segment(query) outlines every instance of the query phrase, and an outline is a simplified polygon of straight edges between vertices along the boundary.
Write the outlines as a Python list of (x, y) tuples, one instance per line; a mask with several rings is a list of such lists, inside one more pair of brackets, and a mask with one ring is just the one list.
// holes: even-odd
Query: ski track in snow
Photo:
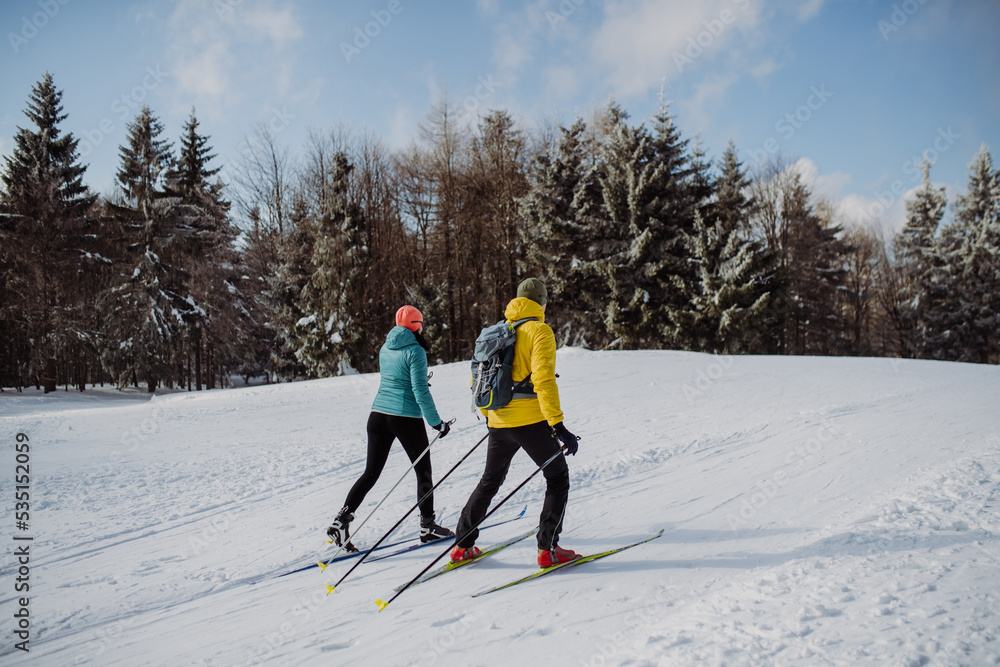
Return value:
[[(468, 595), (533, 571), (534, 547), (529, 539), (491, 558), (407, 592), (380, 614), (373, 604), (441, 552), (435, 546), (362, 566), (329, 598), (322, 591), (354, 561), (275, 580), (274, 575), (330, 554), (323, 531), (364, 466), (364, 424), (379, 378), (371, 375), (213, 392), (143, 395), (105, 391), (51, 395), (0, 393), (0, 432), (7, 444), (19, 430), (31, 434), (32, 451), (31, 654), (0, 644), (4, 664), (68, 665), (284, 664), (487, 665), (532, 661), (577, 665), (1000, 665), (1000, 516), (996, 510), (1000, 491), (1000, 373), (996, 367), (893, 360), (712, 356), (677, 352), (594, 353), (571, 348), (559, 351), (560, 390), (568, 428), (582, 437), (579, 455), (569, 458), (572, 488), (561, 544), (588, 554), (668, 530), (653, 543), (475, 600)], [(433, 447), (436, 480), (486, 432), (468, 409), (467, 363), (436, 366), (432, 390), (442, 415), (460, 417), (452, 433)], [(451, 527), (483, 469), (484, 445), (436, 493), (438, 517)], [(529, 529), (540, 511), (545, 482), (539, 474), (494, 517), (511, 517), (529, 504), (525, 519), (483, 533), (484, 545)], [(368, 544), (387, 530), (414, 502), (411, 473), (358, 534)], [(396, 446), (382, 477), (358, 512), (354, 530), (410, 464)], [(12, 619), (14, 563), (11, 546), (0, 560), (0, 618)], [(498, 500), (534, 469), (529, 459), (517, 456)], [(5, 516), (13, 517), (13, 481), (8, 474), (0, 481)], [(393, 534), (393, 540), (417, 534), (415, 513)]]

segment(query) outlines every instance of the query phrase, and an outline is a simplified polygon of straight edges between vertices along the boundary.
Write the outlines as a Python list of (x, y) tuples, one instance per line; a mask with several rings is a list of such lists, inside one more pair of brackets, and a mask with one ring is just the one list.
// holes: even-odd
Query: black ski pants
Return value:
[[(422, 454), (429, 444), (423, 421), (419, 418), (390, 415), (372, 411), (367, 424), (368, 446), (366, 468), (349, 492), (345, 504), (352, 515), (363, 501), (368, 492), (373, 488), (382, 473), (394, 440), (398, 438), (411, 463)], [(417, 480), (417, 498), (422, 500), (419, 507), (422, 516), (430, 516), (434, 514), (433, 494), (423, 498), (433, 487), (430, 451), (414, 467)]]
[[(561, 449), (547, 422), (543, 421), (530, 425), (511, 428), (490, 428), (485, 470), (462, 512), (456, 532), (459, 537), (457, 544), (465, 549), (475, 544), (479, 534), (477, 526), (487, 514), (490, 503), (499, 490), (507, 475), (512, 459), (519, 449), (523, 449), (539, 467)], [(558, 543), (569, 492), (569, 472), (565, 457), (559, 455), (541, 471), (547, 483), (537, 536), (538, 549), (553, 549)]]

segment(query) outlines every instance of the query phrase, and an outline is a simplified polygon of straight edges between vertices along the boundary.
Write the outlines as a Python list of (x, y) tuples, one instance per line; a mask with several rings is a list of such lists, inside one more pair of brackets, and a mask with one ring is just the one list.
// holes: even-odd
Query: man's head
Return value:
[(530, 299), (543, 306), (547, 304), (547, 291), (545, 285), (539, 279), (531, 277), (526, 279), (519, 284), (517, 291), (517, 297), (524, 297)]

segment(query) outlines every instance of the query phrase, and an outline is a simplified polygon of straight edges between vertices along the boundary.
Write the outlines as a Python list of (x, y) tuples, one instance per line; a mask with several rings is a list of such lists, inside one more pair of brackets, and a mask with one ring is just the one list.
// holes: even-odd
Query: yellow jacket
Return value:
[(541, 305), (526, 297), (518, 297), (509, 302), (504, 314), (507, 321), (511, 323), (528, 317), (535, 317), (539, 320), (525, 322), (517, 328), (512, 375), (515, 384), (530, 375), (537, 398), (512, 399), (505, 407), (495, 410), (482, 410), (487, 417), (488, 426), (495, 428), (509, 428), (533, 424), (545, 420), (551, 427), (563, 420), (555, 374), (556, 344), (554, 334), (550, 326), (544, 323), (544, 315)]

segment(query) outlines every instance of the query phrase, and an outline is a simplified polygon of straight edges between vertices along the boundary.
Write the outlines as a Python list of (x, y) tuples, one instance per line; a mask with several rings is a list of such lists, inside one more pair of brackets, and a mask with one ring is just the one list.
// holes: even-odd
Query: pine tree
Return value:
[(613, 103), (608, 110), (612, 131), (603, 145), (600, 161), (585, 175), (585, 181), (596, 184), (601, 197), (597, 203), (587, 198), (580, 212), (591, 238), (591, 254), (585, 267), (590, 282), (583, 300), (593, 309), (602, 309), (606, 346), (622, 348), (657, 348), (675, 345), (670, 317), (672, 310), (684, 307), (685, 300), (676, 296), (678, 288), (691, 282), (683, 233), (693, 228), (695, 211), (706, 194), (696, 176), (700, 170), (687, 153), (687, 140), (682, 140), (665, 103), (654, 117), (654, 130), (652, 134), (642, 126), (632, 127), (627, 124), (627, 114)]
[(748, 351), (754, 343), (763, 322), (770, 299), (770, 276), (774, 262), (773, 254), (763, 249), (759, 242), (749, 237), (749, 217), (754, 202), (744, 194), (749, 184), (731, 141), (722, 158), (721, 176), (714, 187), (718, 197), (705, 208), (706, 221), (699, 210), (695, 212), (694, 230), (685, 233), (691, 262), (697, 267), (697, 281), (686, 308), (672, 310), (671, 317), (677, 328), (676, 338), (685, 348), (727, 354)]
[(259, 275), (257, 303), (258, 317), (266, 321), (268, 347), (272, 353), (268, 368), (282, 378), (290, 380), (307, 376), (307, 368), (297, 355), (300, 344), (300, 335), (296, 328), (297, 323), (305, 317), (302, 309), (303, 293), (315, 269), (312, 263), (313, 250), (316, 240), (313, 221), (304, 198), (296, 197), (292, 202), (283, 233), (270, 232), (256, 224), (250, 232), (244, 255)]
[(844, 279), (844, 255), (847, 249), (840, 237), (842, 229), (832, 222), (833, 208), (825, 204), (813, 205), (811, 193), (798, 172), (778, 159), (765, 167), (750, 186), (756, 202), (752, 228), (754, 237), (760, 239), (776, 257), (775, 271), (770, 279), (771, 297), (763, 325), (758, 330), (760, 338), (755, 348), (768, 353), (785, 354), (831, 354), (841, 349), (846, 325), (838, 293)]
[(365, 338), (363, 324), (366, 317), (366, 282), (368, 278), (369, 246), (363, 211), (349, 195), (349, 180), (353, 167), (342, 152), (334, 157), (333, 179), (334, 187), (329, 208), (315, 222), (315, 240), (311, 261), (315, 268), (302, 292), (300, 304), (304, 316), (296, 323), (296, 332), (299, 342), (296, 356), (305, 366), (310, 377), (339, 375), (358, 370), (368, 371), (377, 365)]
[(643, 233), (642, 206), (646, 203), (638, 198), (635, 191), (642, 185), (642, 171), (649, 160), (650, 140), (645, 128), (630, 126), (627, 122), (628, 114), (612, 102), (607, 112), (613, 123), (610, 135), (606, 138), (599, 161), (583, 176), (587, 185), (593, 184), (594, 190), (586, 190), (598, 196), (583, 200), (580, 213), (590, 244), (582, 273), (585, 286), (581, 306), (598, 314), (602, 329), (596, 337), (600, 347), (641, 348), (642, 323), (650, 330), (654, 314), (648, 310), (649, 295), (637, 282), (651, 235)]
[(523, 274), (536, 275), (544, 282), (551, 297), (545, 319), (557, 332), (558, 338), (563, 344), (586, 345), (595, 315), (583, 306), (584, 285), (581, 280), (580, 266), (588, 255), (589, 238), (586, 229), (578, 219), (582, 201), (585, 169), (582, 136), (587, 126), (579, 117), (569, 128), (560, 127), (560, 137), (552, 154), (542, 154), (536, 159), (531, 190), (519, 202), (521, 215), (524, 219), (526, 240)]
[(173, 161), (170, 143), (158, 138), (164, 128), (146, 106), (128, 126), (127, 144), (120, 148), (121, 166), (116, 177), (123, 193), (121, 202), (109, 204), (109, 208), (120, 229), (119, 273), (101, 302), (106, 328), (102, 356), (103, 362), (119, 386), (145, 381), (151, 393), (163, 382), (171, 382), (177, 378), (177, 354), (187, 315), (196, 307), (186, 300), (181, 290), (185, 276), (179, 264), (183, 257), (181, 243), (193, 231), (188, 218), (176, 215), (177, 197), (168, 196), (164, 188), (164, 178)]
[(926, 160), (923, 165), (923, 181), (914, 198), (906, 202), (907, 222), (894, 241), (895, 260), (903, 277), (898, 296), (898, 313), (892, 313), (898, 332), (901, 356), (909, 358), (926, 353), (933, 345), (930, 341), (936, 337), (935, 312), (947, 307), (947, 285), (938, 286), (934, 280), (943, 277), (941, 271), (944, 267), (936, 240), (936, 235), (947, 205), (944, 188), (933, 188), (930, 178), (930, 163)]
[(90, 318), (86, 303), (87, 293), (81, 289), (80, 273), (90, 264), (93, 246), (92, 222), (87, 216), (96, 199), (82, 182), (86, 167), (78, 163), (77, 141), (72, 134), (62, 134), (59, 126), (67, 117), (61, 105), (62, 92), (56, 89), (51, 75), (47, 73), (32, 89), (25, 113), (37, 129), (18, 128), (12, 154), (6, 158), (2, 178), (4, 192), (0, 202), (0, 258), (4, 267), (0, 280), (0, 327), (8, 346), (2, 361), (2, 381), (19, 386), (38, 377), (51, 360), (64, 359), (80, 342), (90, 340)]
[(211, 180), (222, 168), (209, 168), (209, 162), (215, 157), (208, 146), (208, 137), (198, 134), (198, 120), (193, 109), (184, 126), (178, 159), (166, 176), (168, 194), (178, 200), (173, 214), (183, 217), (191, 232), (180, 242), (178, 264), (183, 267), (183, 284), (178, 286), (178, 293), (189, 305), (185, 312), (187, 354), (194, 357), (194, 376), (196, 388), (200, 390), (204, 378), (209, 388), (214, 387), (215, 370), (239, 365), (242, 351), (236, 344), (241, 315), (241, 301), (245, 298), (236, 286), (239, 281), (233, 267), (236, 261), (234, 243), (238, 233), (227, 215), (231, 205), (223, 196), (224, 184)]
[(846, 249), (840, 237), (841, 227), (831, 224), (831, 211), (821, 207), (819, 211), (810, 202), (811, 193), (796, 173), (792, 188), (787, 192), (783, 207), (787, 223), (786, 276), (794, 305), (786, 322), (788, 329), (787, 338), (792, 344), (792, 351), (798, 354), (832, 354), (836, 352), (846, 327), (838, 302), (838, 289), (842, 286), (844, 273), (843, 260)]
[(938, 324), (939, 330), (948, 325), (941, 334), (942, 346), (936, 351), (940, 358), (987, 363), (997, 363), (1000, 325), (1000, 177), (994, 169), (992, 157), (984, 144), (971, 163), (966, 193), (958, 196), (955, 203), (955, 221), (943, 231), (939, 244), (945, 265), (937, 272), (939, 283), (947, 283), (951, 316)]

